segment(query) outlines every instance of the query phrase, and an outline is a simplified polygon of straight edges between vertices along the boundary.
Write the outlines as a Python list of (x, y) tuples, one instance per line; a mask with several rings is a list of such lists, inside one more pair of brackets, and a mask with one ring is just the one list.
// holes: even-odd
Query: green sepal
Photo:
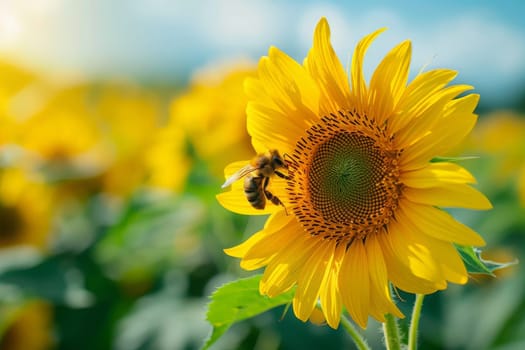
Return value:
[(280, 305), (290, 303), (294, 294), (294, 289), (275, 297), (271, 298), (261, 295), (259, 291), (259, 284), (262, 275), (258, 275), (251, 277), (237, 280), (226, 284), (220, 287), (212, 294), (210, 303), (208, 304), (207, 319), (213, 327), (212, 332), (206, 341), (202, 349), (207, 349), (219, 339), (234, 323), (253, 317)]
[(460, 254), (463, 261), (467, 269), (468, 273), (483, 274), (494, 276), (493, 272), (496, 270), (508, 267), (516, 264), (519, 262), (516, 260), (512, 261), (503, 263), (486, 260), (481, 257), (481, 250), (470, 246), (466, 246), (456, 245), (456, 248)]

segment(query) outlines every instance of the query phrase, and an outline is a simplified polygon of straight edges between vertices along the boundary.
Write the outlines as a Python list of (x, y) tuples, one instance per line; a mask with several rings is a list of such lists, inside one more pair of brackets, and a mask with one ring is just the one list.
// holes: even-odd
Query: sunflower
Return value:
[(37, 155), (42, 164), (60, 171), (74, 169), (80, 175), (96, 173), (106, 166), (110, 159), (108, 150), (104, 148), (102, 131), (94, 116), (94, 112), (90, 106), (89, 95), (90, 86), (81, 84), (58, 89), (50, 88), (42, 92), (46, 97), (40, 106), (20, 123), (17, 143), (31, 153)]
[[(252, 208), (244, 196), (242, 181), (235, 182), (230, 191), (218, 195), (219, 202), (229, 210), (243, 214), (271, 214), (263, 229), (238, 246), (224, 250), (228, 254), (241, 259), (241, 267), (249, 271), (266, 267), (260, 283), (260, 293), (272, 297), (296, 287), (293, 300), (293, 309), (297, 318), (305, 322), (317, 306), (321, 308), (329, 326), (337, 328), (344, 307), (357, 324), (365, 329), (369, 315), (384, 323), (386, 313), (404, 317), (391, 298), (390, 285), (408, 292), (426, 294), (446, 288), (448, 282), (463, 284), (468, 280), (467, 270), (453, 244), (482, 246), (485, 240), (439, 207), (460, 207), (486, 210), (492, 206), (485, 196), (470, 186), (476, 181), (470, 173), (455, 163), (435, 160), (461, 141), (475, 125), (477, 117), (473, 112), (478, 102), (478, 95), (464, 93), (472, 88), (467, 85), (447, 86), (457, 73), (443, 68), (421, 73), (408, 83), (411, 43), (404, 41), (392, 49), (380, 62), (367, 85), (363, 73), (363, 59), (368, 47), (383, 30), (378, 30), (363, 38), (354, 51), (349, 78), (332, 47), (328, 22), (322, 17), (316, 28), (312, 47), (302, 66), (274, 46), (259, 62), (258, 77), (246, 80), (245, 86), (249, 99), (247, 107), (247, 125), (255, 152), (260, 153), (276, 148), (287, 164), (286, 178), (273, 176), (267, 189), (282, 201), (282, 205), (267, 204), (262, 210)], [(225, 170), (227, 177), (236, 172), (249, 161), (231, 163)]]
[(96, 119), (107, 133), (105, 136), (108, 150), (113, 154), (113, 159), (102, 175), (101, 180), (102, 190), (117, 195), (127, 195), (137, 188), (144, 180), (147, 171), (144, 160), (147, 156), (147, 151), (151, 144), (155, 142), (157, 133), (161, 123), (162, 111), (165, 106), (159, 97), (131, 84), (118, 83), (112, 83), (102, 88), (96, 110)]
[(246, 78), (255, 75), (255, 64), (238, 61), (229, 65), (221, 64), (202, 70), (195, 75), (189, 89), (173, 100), (170, 111), (171, 115), (170, 124), (174, 124), (183, 129), (192, 145), (197, 156), (208, 164), (211, 174), (221, 177), (224, 164), (233, 160), (251, 156), (249, 136), (246, 132), (246, 108), (247, 98), (243, 89), (243, 83)]
[(491, 180), (500, 183), (506, 182), (511, 178), (516, 175), (516, 171), (520, 169), (525, 158), (525, 117), (508, 111), (498, 111), (485, 116), (474, 133), (470, 137), (470, 145), (467, 146), (470, 152), (474, 149), (486, 155), (497, 163), (495, 167), (498, 171), (493, 174)]
[(481, 121), (479, 125), (469, 138), (469, 141), (465, 148), (466, 152), (481, 152), (488, 161), (490, 166), (481, 169), (481, 175), (488, 179), (484, 182), (490, 183), (490, 188), (485, 189), (492, 192), (503, 191), (511, 184), (516, 190), (521, 206), (525, 207), (525, 158), (525, 119), (523, 115), (518, 114), (508, 111), (497, 111), (487, 115)]
[(155, 139), (148, 148), (145, 155), (145, 166), (149, 175), (146, 184), (155, 188), (168, 189), (177, 192), (181, 192), (184, 187), (191, 168), (191, 161), (186, 152), (186, 142), (185, 135), (182, 129), (174, 123), (170, 124), (159, 129), (155, 134)]
[(32, 178), (24, 171), (18, 168), (0, 168), (0, 250), (9, 247), (23, 245), (29, 245), (38, 249), (45, 250), (49, 242), (49, 236), (52, 226), (52, 218), (54, 207), (53, 200), (54, 202), (53, 194), (50, 188), (43, 183)]
[(54, 348), (54, 343), (52, 331), (52, 310), (51, 305), (43, 301), (31, 301), (14, 310), (10, 316), (11, 320), (8, 320), (9, 323), (0, 338), (0, 349), (7, 350), (25, 349), (26, 350), (44, 350)]
[(0, 91), (0, 125), (2, 126), (0, 129), (0, 147), (6, 144), (13, 142), (16, 126), (13, 110), (16, 110), (16, 104), (12, 100), (21, 99), (20, 95), (24, 95), (24, 90), (37, 78), (30, 72), (26, 71), (23, 69), (0, 58), (0, 74), (1, 78)]

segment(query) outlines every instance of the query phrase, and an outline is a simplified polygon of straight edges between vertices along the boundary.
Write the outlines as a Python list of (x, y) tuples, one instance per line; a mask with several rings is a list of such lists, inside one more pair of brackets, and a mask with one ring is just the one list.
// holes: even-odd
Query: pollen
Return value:
[(399, 181), (398, 158), (401, 152), (392, 148), (392, 140), (387, 137), (383, 127), (376, 125), (374, 120), (353, 111), (341, 112), (337, 115), (324, 116), (318, 124), (311, 126), (297, 143), (289, 161), (290, 175), (287, 188), (294, 213), (305, 230), (312, 235), (349, 244), (356, 238), (363, 239), (369, 234), (379, 231), (388, 224), (394, 214), (403, 187)]

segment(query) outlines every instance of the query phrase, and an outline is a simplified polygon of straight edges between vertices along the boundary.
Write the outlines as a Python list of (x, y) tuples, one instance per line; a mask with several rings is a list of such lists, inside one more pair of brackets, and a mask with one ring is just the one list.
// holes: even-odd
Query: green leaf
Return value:
[(66, 305), (71, 307), (78, 308), (89, 306), (93, 301), (93, 296), (83, 287), (83, 277), (81, 273), (74, 265), (70, 256), (66, 254), (60, 254), (44, 258), (35, 258), (28, 255), (22, 250), (1, 253), (14, 258), (18, 253), (20, 262), (15, 264), (10, 268), (3, 267), (0, 271), (0, 294), (0, 300), (7, 298), (9, 301), (10, 293), (7, 292), (14, 288), (15, 294), (28, 298), (36, 297), (45, 299), (59, 305)]
[[(204, 208), (199, 201), (191, 197), (169, 197), (149, 198), (137, 198), (129, 204), (122, 218), (111, 227), (97, 246), (95, 252), (96, 259), (110, 277), (119, 280), (138, 281), (147, 280), (154, 276), (167, 266), (179, 262), (184, 265), (186, 257), (195, 251), (177, 251), (176, 240), (194, 236), (196, 228), (204, 218)], [(196, 244), (192, 249), (199, 249)]]
[(180, 295), (178, 286), (167, 285), (160, 290), (142, 297), (135, 302), (133, 308), (119, 321), (116, 331), (113, 349), (120, 350), (163, 349), (194, 349), (201, 345), (209, 329), (204, 317), (206, 299), (200, 298), (193, 298)]
[(293, 290), (272, 298), (259, 294), (259, 286), (261, 275), (256, 276), (231, 282), (224, 285), (216, 290), (211, 297), (211, 301), (208, 306), (207, 318), (213, 327), (213, 331), (202, 349), (207, 349), (213, 344), (235, 323), (257, 315), (269, 310), (280, 305), (286, 304), (291, 302), (295, 291)]
[(218, 326), (214, 326), (212, 330), (212, 332), (206, 341), (205, 345), (203, 346), (202, 350), (206, 350), (207, 349), (217, 341), (222, 335), (226, 333), (226, 331), (230, 328), (231, 324), (224, 324), (226, 325)]
[(436, 157), (432, 158), (430, 162), (434, 163), (443, 162), (458, 162), (466, 160), (478, 159), (480, 157), (476, 156), (462, 156), (460, 157)]
[(516, 260), (509, 262), (502, 263), (485, 260), (481, 257), (481, 249), (476, 249), (470, 246), (464, 246), (456, 245), (456, 248), (460, 254), (464, 262), (469, 273), (473, 273), (493, 275), (493, 271), (514, 265), (519, 262)]

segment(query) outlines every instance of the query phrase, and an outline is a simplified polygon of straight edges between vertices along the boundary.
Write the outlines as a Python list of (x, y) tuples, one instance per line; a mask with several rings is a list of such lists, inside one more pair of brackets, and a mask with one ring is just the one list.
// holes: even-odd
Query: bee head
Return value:
[(272, 150), (270, 151), (272, 163), (277, 167), (287, 168), (287, 165), (284, 160), (281, 156), (277, 150)]

